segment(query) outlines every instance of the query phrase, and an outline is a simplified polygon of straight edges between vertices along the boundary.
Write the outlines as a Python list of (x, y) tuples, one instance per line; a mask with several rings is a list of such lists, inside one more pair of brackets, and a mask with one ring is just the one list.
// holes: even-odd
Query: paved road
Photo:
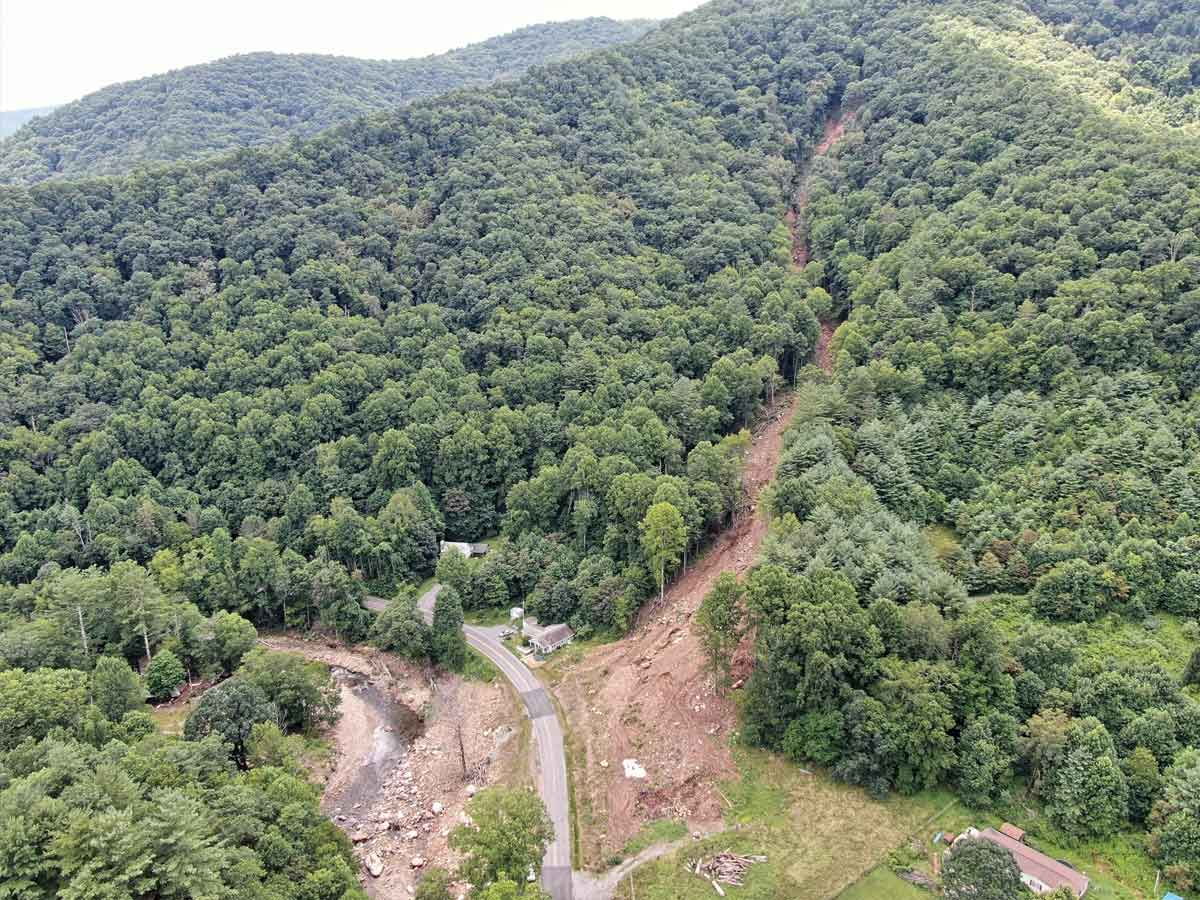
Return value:
[[(520, 695), (531, 719), (541, 777), (540, 794), (554, 827), (554, 838), (547, 848), (542, 867), (542, 884), (555, 900), (573, 900), (571, 864), (568, 787), (562, 729), (551, 697), (534, 674), (503, 645), (499, 636), (500, 626), (484, 627), (465, 625), (464, 631), (468, 644), (489, 659), (511, 683)], [(428, 622), (432, 620), (434, 603), (442, 585), (436, 584), (418, 599), (418, 606)], [(387, 606), (383, 598), (369, 597), (366, 605), (377, 612)]]

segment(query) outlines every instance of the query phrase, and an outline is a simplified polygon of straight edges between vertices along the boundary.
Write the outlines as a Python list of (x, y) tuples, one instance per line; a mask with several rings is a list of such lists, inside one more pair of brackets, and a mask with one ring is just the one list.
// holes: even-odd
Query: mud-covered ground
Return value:
[[(459, 858), (448, 846), (448, 834), (463, 818), (463, 808), (471, 792), (493, 784), (530, 784), (528, 722), (504, 682), (484, 683), (443, 675), (432, 683), (428, 671), (396, 657), (363, 647), (350, 648), (288, 636), (263, 639), (264, 645), (328, 663), (341, 690), (340, 719), (328, 735), (334, 748), (330, 770), (318, 774), (324, 778), (323, 809), (354, 841), (362, 881), (372, 898), (408, 898), (424, 871), (434, 865), (453, 870)], [(368, 861), (382, 867), (378, 877), (367, 873)]]

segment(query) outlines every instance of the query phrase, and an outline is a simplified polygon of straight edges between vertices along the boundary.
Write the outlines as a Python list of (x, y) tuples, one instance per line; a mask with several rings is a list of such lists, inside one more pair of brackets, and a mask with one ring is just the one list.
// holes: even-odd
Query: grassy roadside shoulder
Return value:
[[(594, 637), (586, 640), (576, 641), (557, 651), (545, 660), (529, 667), (546, 689), (554, 704), (564, 739), (564, 753), (567, 771), (567, 778), (572, 865), (575, 869), (596, 868), (588, 865), (583, 846), (584, 835), (595, 833), (600, 826), (600, 814), (594, 809), (587, 786), (586, 745), (580, 734), (572, 727), (555, 689), (567, 671), (594, 647), (609, 642), (603, 637)], [(607, 866), (612, 861), (603, 861)]]

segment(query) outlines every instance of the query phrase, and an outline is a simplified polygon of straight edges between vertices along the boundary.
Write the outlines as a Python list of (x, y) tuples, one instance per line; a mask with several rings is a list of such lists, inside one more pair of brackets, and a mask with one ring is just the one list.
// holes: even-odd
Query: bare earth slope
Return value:
[[(794, 398), (787, 396), (768, 412), (755, 435), (742, 480), (750, 513), (727, 528), (700, 559), (671, 585), (663, 602), (646, 606), (632, 634), (624, 640), (595, 650), (564, 671), (555, 688), (569, 726), (575, 800), (573, 812), (579, 832), (581, 866), (598, 869), (648, 821), (669, 817), (686, 819), (693, 828), (708, 830), (720, 816), (722, 800), (717, 782), (734, 774), (728, 732), (737, 726), (733, 700), (717, 693), (691, 622), (702, 600), (722, 572), (731, 571), (741, 577), (755, 561), (769, 524), (757, 501), (761, 492), (773, 479), (782, 448), (782, 440), (794, 413)], [(815, 159), (826, 156), (844, 134), (854, 112), (839, 109), (829, 118), (808, 166), (802, 172), (787, 220), (792, 234), (792, 258), (798, 270), (810, 260), (804, 224), (809, 176)], [(831, 344), (835, 325), (823, 321), (813, 361), (828, 374), (832, 369)], [(623, 762), (633, 759), (647, 771), (644, 779), (626, 777)], [(748, 646), (744, 645), (734, 666), (744, 669), (750, 664)]]
[[(620, 849), (644, 822), (666, 817), (686, 818), (694, 827), (703, 827), (720, 817), (721, 801), (716, 782), (735, 773), (729, 747), (729, 731), (736, 723), (733, 701), (716, 693), (691, 621), (703, 598), (722, 571), (742, 573), (753, 563), (768, 527), (756, 500), (773, 475), (793, 409), (790, 395), (769, 413), (755, 435), (743, 477), (752, 512), (726, 530), (699, 560), (669, 587), (664, 603), (648, 605), (630, 637), (597, 649), (566, 670), (555, 689), (570, 727), (576, 817), (588, 820), (581, 830), (581, 863), (594, 868)], [(647, 770), (645, 779), (626, 778), (622, 762), (634, 758)]]

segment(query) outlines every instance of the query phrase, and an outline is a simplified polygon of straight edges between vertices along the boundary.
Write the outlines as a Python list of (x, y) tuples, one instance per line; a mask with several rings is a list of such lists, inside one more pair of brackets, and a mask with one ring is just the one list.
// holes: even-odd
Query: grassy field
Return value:
[(739, 748), (734, 752), (741, 776), (720, 787), (730, 804), (725, 816), (727, 830), (642, 867), (622, 883), (614, 896), (620, 900), (686, 900), (716, 897), (710, 884), (685, 870), (684, 862), (697, 856), (725, 850), (767, 855), (768, 861), (750, 867), (744, 887), (728, 887), (728, 897), (751, 900), (826, 900), (863, 876), (912, 834), (936, 828), (932, 822), (956, 807), (950, 795), (933, 792), (914, 798), (897, 798), (884, 802), (873, 800), (860, 789), (836, 782), (820, 772), (809, 775), (785, 760), (761, 751)]
[[(1064, 860), (1087, 875), (1092, 881), (1087, 897), (1102, 900), (1154, 900), (1155, 868), (1142, 848), (1142, 837), (1132, 831), (1102, 841), (1073, 842), (1054, 827), (1035, 806), (1016, 799), (991, 810), (969, 810), (957, 802), (945, 807), (914, 837), (911, 848), (904, 841), (890, 854), (901, 863), (932, 873), (930, 854), (939, 850), (929, 840), (936, 830), (958, 833), (971, 825), (981, 828), (996, 827), (1006, 821), (1017, 823), (1028, 832), (1027, 843), (1054, 858)], [(838, 900), (890, 900), (894, 897), (907, 897), (914, 888), (896, 877), (884, 864), (840, 894)], [(949, 798), (948, 794), (938, 791), (898, 802), (926, 808)], [(1020, 798), (1021, 788), (1016, 786), (1013, 793)]]
[(155, 708), (147, 708), (160, 731), (169, 735), (182, 735), (184, 723), (197, 702), (199, 698), (194, 698), (182, 703), (177, 702)]
[(668, 843), (687, 836), (688, 830), (686, 823), (677, 819), (663, 819), (646, 824), (637, 835), (630, 839), (620, 853), (623, 858), (633, 856), (650, 846), (660, 843)]
[[(1079, 658), (1099, 661), (1106, 666), (1126, 664), (1160, 664), (1171, 676), (1180, 677), (1197, 642), (1196, 626), (1178, 617), (1165, 613), (1156, 613), (1141, 622), (1111, 614), (1094, 622), (1059, 625), (1077, 638)], [(996, 594), (979, 607), (986, 610), (1006, 639), (1011, 640), (1026, 626), (1036, 620), (1028, 597), (1008, 594)]]
[(489, 608), (466, 611), (464, 615), (464, 621), (468, 624), (479, 626), (493, 626), (510, 624), (510, 608), (504, 608)]
[(934, 895), (903, 880), (886, 866), (879, 866), (838, 895), (838, 900), (930, 900)]
[[(1153, 900), (1155, 871), (1135, 832), (1100, 841), (1072, 844), (1035, 809), (1019, 799), (987, 811), (966, 809), (949, 791), (939, 790), (878, 802), (859, 789), (834, 781), (820, 771), (808, 776), (784, 759), (757, 750), (739, 748), (734, 751), (741, 777), (720, 786), (729, 804), (725, 816), (726, 830), (639, 868), (613, 895), (619, 900), (700, 900), (716, 896), (708, 883), (685, 870), (687, 860), (724, 850), (767, 855), (767, 862), (751, 866), (744, 887), (727, 887), (729, 900), (902, 900), (933, 895), (901, 880), (888, 866), (889, 861), (931, 873), (933, 855), (944, 848), (931, 842), (937, 831), (957, 833), (972, 825), (982, 828), (1012, 821), (1029, 831), (1029, 843), (1054, 858), (1065, 860), (1087, 874), (1093, 883), (1088, 895), (1099, 900)], [(626, 855), (649, 845), (639, 839)], [(647, 841), (670, 839), (646, 834)], [(1019, 784), (1013, 794), (1022, 797)]]

